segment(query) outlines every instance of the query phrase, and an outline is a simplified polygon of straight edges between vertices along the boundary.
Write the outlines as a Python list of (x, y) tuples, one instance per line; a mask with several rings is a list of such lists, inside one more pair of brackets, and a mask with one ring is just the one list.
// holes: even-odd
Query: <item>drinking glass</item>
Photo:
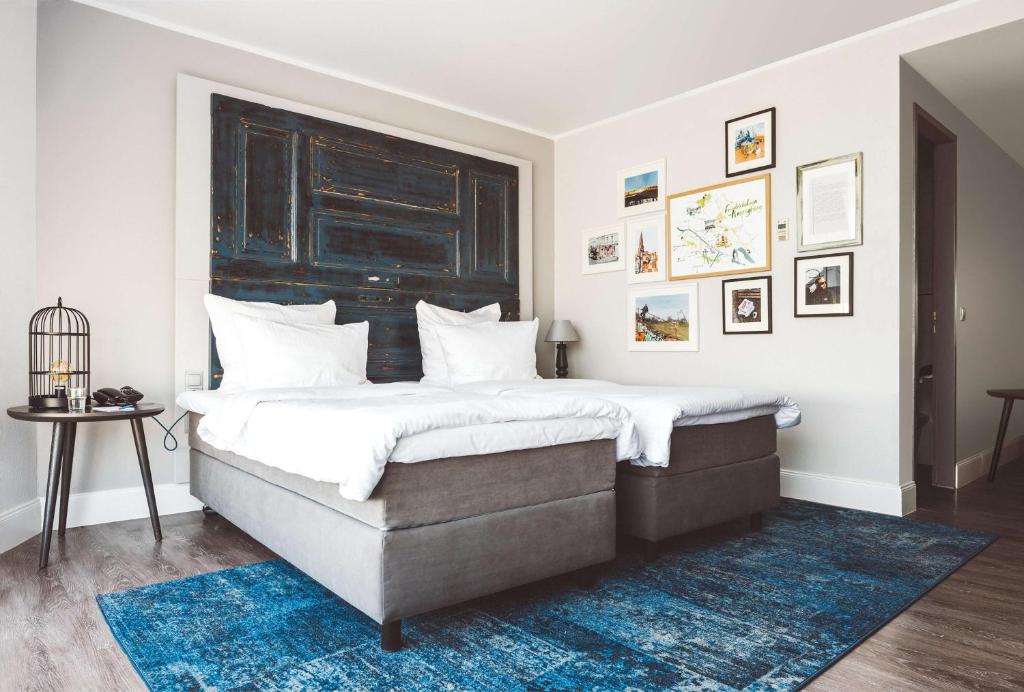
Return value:
[(88, 398), (87, 389), (83, 387), (67, 387), (67, 393), (68, 409), (69, 413), (85, 413)]

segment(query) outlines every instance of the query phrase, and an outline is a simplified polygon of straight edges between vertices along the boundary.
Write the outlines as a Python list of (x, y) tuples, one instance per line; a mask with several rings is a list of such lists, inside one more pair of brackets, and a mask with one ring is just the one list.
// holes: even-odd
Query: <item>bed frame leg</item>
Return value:
[(579, 588), (586, 590), (590, 589), (596, 586), (598, 580), (596, 571), (593, 566), (589, 566), (577, 570), (575, 575), (576, 579), (576, 583)]
[(203, 505), (202, 510), (203, 514), (207, 516), (216, 516), (218, 513), (209, 506)]
[(760, 531), (763, 527), (763, 512), (757, 512), (750, 515), (750, 529), (754, 531)]
[(659, 545), (656, 541), (644, 540), (642, 539), (644, 561), (649, 563), (657, 560), (659, 556)]
[(401, 619), (397, 620), (380, 625), (380, 649), (387, 652), (394, 652), (402, 649)]

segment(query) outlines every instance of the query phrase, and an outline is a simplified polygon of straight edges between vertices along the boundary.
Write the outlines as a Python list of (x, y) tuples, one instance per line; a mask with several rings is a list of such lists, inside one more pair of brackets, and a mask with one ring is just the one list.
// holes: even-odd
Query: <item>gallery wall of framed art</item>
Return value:
[[(773, 316), (772, 233), (775, 222), (781, 228), (777, 242), (789, 242), (788, 219), (774, 219), (772, 213), (772, 173), (764, 172), (777, 166), (777, 110), (772, 106), (725, 120), (725, 179), (675, 193), (668, 188), (665, 157), (618, 170), (614, 177), (618, 223), (583, 230), (581, 251), (584, 275), (624, 271), (623, 288), (627, 296), (627, 342), (629, 351), (697, 351), (700, 347), (699, 283), (716, 278), (720, 285), (710, 295), (721, 295), (722, 335), (773, 335)], [(813, 251), (863, 244), (863, 154), (858, 152), (795, 166), (795, 212), (797, 228), (793, 275), (794, 318), (853, 316), (854, 280), (854, 253), (804, 254)]]

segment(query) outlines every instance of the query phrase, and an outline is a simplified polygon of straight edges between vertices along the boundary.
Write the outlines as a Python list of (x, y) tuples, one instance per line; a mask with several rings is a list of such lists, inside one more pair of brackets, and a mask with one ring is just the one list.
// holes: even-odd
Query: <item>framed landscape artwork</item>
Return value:
[(700, 278), (711, 276), (771, 271), (770, 222), (771, 218), (770, 174), (762, 175), (719, 184), (668, 196), (667, 201), (668, 210), (669, 278), (673, 280)]
[(698, 288), (696, 284), (657, 287), (637, 287), (629, 291), (627, 304), (629, 325), (628, 348), (633, 351), (699, 351)]
[(775, 107), (728, 120), (725, 124), (726, 177), (732, 177), (773, 168), (776, 164)]
[(854, 257), (852, 252), (825, 255), (796, 257), (794, 261), (795, 283), (795, 317), (853, 316), (854, 276), (853, 272)]
[(585, 230), (582, 237), (582, 248), (583, 274), (589, 274), (621, 270), (625, 268), (625, 259), (623, 225), (619, 224), (594, 228)]
[(797, 167), (798, 251), (817, 250), (858, 245), (862, 245), (862, 153), (855, 153)]
[(664, 158), (641, 165), (619, 171), (617, 191), (619, 198), (619, 216), (630, 216), (663, 210), (665, 205), (665, 176), (666, 166)]
[(629, 283), (665, 281), (665, 266), (666, 258), (664, 250), (665, 240), (665, 225), (664, 214), (655, 214), (632, 218), (626, 221), (626, 247), (627, 279)]
[(723, 334), (770, 334), (772, 330), (772, 313), (771, 276), (751, 278), (729, 279), (722, 281), (723, 313)]

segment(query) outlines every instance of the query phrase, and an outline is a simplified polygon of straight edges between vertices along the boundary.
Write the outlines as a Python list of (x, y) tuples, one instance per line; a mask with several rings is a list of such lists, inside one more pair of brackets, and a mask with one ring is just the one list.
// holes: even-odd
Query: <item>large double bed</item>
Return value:
[(799, 409), (783, 396), (726, 389), (624, 388), (608, 383), (540, 381), (535, 366), (536, 322), (519, 322), (517, 169), (494, 161), (216, 95), (212, 99), (210, 294), (205, 299), (211, 322), (209, 390), (180, 395), (178, 405), (189, 411), (191, 494), (379, 623), (384, 650), (400, 648), (402, 619), (553, 575), (578, 572), (586, 583), (595, 566), (615, 558), (617, 532), (643, 539), (652, 558), (660, 540), (711, 524), (759, 514), (779, 501), (775, 430), (799, 422)]

